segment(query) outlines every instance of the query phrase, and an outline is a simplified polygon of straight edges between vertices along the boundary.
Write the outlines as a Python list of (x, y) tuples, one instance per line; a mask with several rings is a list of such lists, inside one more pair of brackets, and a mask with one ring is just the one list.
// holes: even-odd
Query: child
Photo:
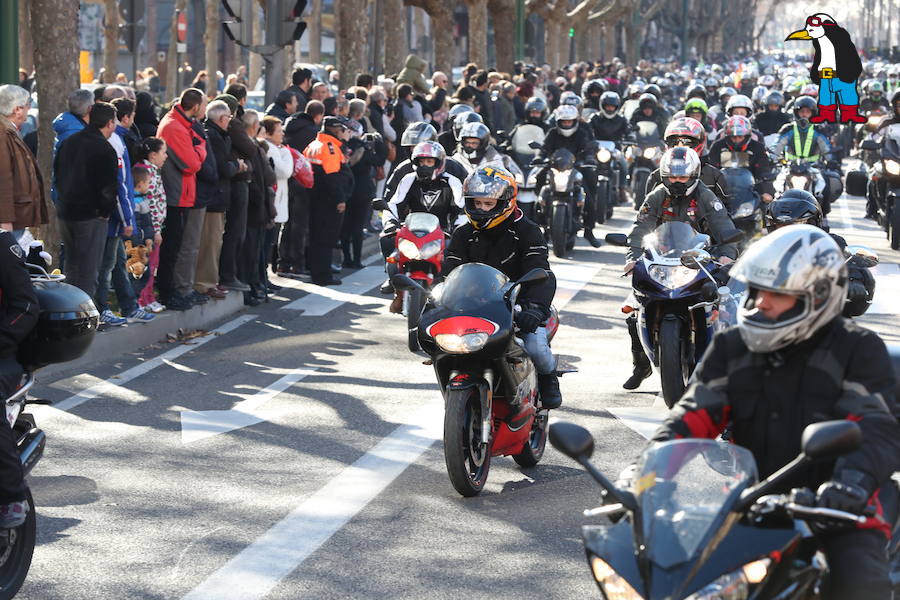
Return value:
[(166, 198), (160, 171), (167, 158), (167, 152), (166, 143), (159, 137), (147, 137), (140, 143), (139, 154), (141, 159), (137, 166), (141, 167), (149, 171), (149, 180), (144, 197), (152, 231), (153, 247), (150, 255), (147, 282), (140, 293), (139, 302), (144, 308), (156, 313), (160, 312), (166, 308), (158, 302), (153, 289), (156, 271), (159, 263), (159, 254), (162, 241), (161, 233), (162, 225), (166, 216)]
[[(149, 202), (146, 196), (149, 190), (151, 178), (151, 171), (146, 167), (137, 165), (132, 168), (132, 176), (134, 183), (134, 194), (136, 227), (132, 236), (131, 242), (134, 247), (147, 246), (153, 251), (155, 233), (150, 214)], [(132, 282), (137, 296), (141, 294), (150, 276), (150, 268), (144, 271), (142, 276)], [(146, 311), (150, 307), (144, 307)]]

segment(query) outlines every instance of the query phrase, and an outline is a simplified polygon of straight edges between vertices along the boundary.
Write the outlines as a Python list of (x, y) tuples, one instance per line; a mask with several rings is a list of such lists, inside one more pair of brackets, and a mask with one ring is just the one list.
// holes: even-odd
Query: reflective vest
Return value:
[(815, 135), (815, 130), (811, 125), (807, 130), (806, 138), (801, 149), (801, 135), (796, 123), (793, 123), (793, 138), (794, 154), (787, 150), (785, 152), (786, 158), (791, 161), (799, 159), (808, 162), (816, 162), (820, 159), (818, 154), (810, 155), (811, 150)]

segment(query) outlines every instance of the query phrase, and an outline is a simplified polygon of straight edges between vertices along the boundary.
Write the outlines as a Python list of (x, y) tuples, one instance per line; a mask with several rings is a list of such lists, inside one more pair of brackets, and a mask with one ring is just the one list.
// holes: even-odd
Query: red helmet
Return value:
[(665, 130), (664, 137), (666, 143), (670, 148), (679, 145), (680, 140), (690, 147), (694, 149), (698, 156), (703, 155), (706, 139), (706, 133), (704, 128), (701, 123), (694, 119), (689, 117), (683, 117), (672, 120)]
[[(751, 134), (752, 130), (750, 121), (746, 117), (739, 115), (728, 117), (724, 125), (723, 132), (727, 144), (734, 149), (741, 151), (745, 151), (751, 138)], [(743, 136), (744, 140), (740, 148), (733, 148), (731, 137)]]

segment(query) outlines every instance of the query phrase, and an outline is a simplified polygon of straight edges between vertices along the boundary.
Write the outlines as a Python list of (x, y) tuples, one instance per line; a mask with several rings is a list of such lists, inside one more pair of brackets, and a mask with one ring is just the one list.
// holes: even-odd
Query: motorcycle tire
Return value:
[(602, 224), (606, 221), (608, 214), (607, 208), (610, 202), (609, 192), (610, 188), (608, 180), (601, 180), (597, 182), (595, 209), (595, 217), (597, 223)]
[(671, 409), (684, 393), (689, 369), (685, 368), (684, 349), (684, 341), (682, 337), (682, 322), (677, 319), (663, 319), (660, 325), (659, 334), (659, 367), (663, 399), (667, 407)]
[(490, 445), (481, 443), (481, 430), (482, 426), (481, 405), (478, 388), (471, 387), (462, 389), (452, 389), (448, 391), (446, 400), (443, 438), (445, 463), (451, 483), (458, 493), (465, 497), (473, 497), (481, 492), (486, 482), (490, 468), (491, 456)]
[(554, 207), (552, 214), (551, 231), (551, 236), (552, 247), (554, 255), (560, 258), (564, 258), (567, 251), (566, 249), (569, 237), (569, 222), (568, 207), (562, 206)]
[(546, 444), (549, 430), (548, 426), (549, 416), (547, 410), (542, 410), (537, 413), (533, 422), (529, 438), (525, 445), (520, 453), (513, 456), (513, 458), (517, 464), (523, 467), (528, 468), (536, 466), (542, 458)]
[(408, 347), (411, 352), (416, 352), (420, 350), (420, 346), (418, 340), (418, 324), (425, 305), (426, 299), (422, 291), (417, 289), (404, 292), (407, 296), (407, 317), (408, 339)]
[(8, 544), (0, 544), (0, 600), (8, 600), (14, 598), (25, 580), (31, 565), (36, 539), (36, 510), (30, 489), (26, 489), (26, 499), (30, 507), (25, 523), (21, 526), (8, 532)]
[(634, 206), (635, 210), (640, 210), (645, 198), (646, 186), (648, 175), (645, 171), (641, 171), (636, 174), (632, 183), (632, 187), (634, 200)]
[(889, 224), (890, 227), (889, 232), (890, 247), (894, 250), (900, 249), (900, 199), (894, 199), (891, 209)]

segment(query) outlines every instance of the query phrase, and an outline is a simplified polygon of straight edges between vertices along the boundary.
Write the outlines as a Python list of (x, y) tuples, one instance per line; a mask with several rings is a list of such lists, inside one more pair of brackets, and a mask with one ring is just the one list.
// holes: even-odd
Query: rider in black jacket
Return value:
[(834, 419), (857, 421), (864, 437), (860, 448), (833, 461), (813, 463), (776, 493), (798, 486), (818, 489), (818, 505), (859, 514), (871, 512), (866, 524), (829, 527), (820, 534), (831, 574), (824, 598), (891, 598), (891, 587), (886, 549), (897, 510), (896, 490), (889, 478), (900, 466), (900, 412), (893, 393), (895, 384), (892, 367), (884, 344), (876, 334), (840, 317), (847, 289), (847, 273), (841, 251), (833, 239), (820, 229), (807, 225), (793, 225), (771, 234), (753, 244), (732, 269), (732, 276), (748, 285), (749, 298), (739, 310), (737, 326), (716, 335), (693, 375), (690, 386), (652, 439), (658, 441), (687, 437), (715, 437), (728, 427), (733, 442), (753, 452), (761, 479), (770, 475), (800, 454), (802, 430), (809, 424)]
[(556, 281), (549, 264), (547, 244), (539, 227), (524, 216), (516, 206), (516, 183), (511, 173), (493, 167), (479, 167), (466, 181), (464, 189), (466, 215), (469, 221), (454, 232), (445, 253), (445, 273), (449, 274), (455, 268), (468, 262), (480, 262), (500, 270), (511, 280), (517, 279), (533, 269), (540, 268), (548, 271), (549, 277), (541, 281), (524, 284), (516, 302), (523, 309), (515, 315), (515, 321), (524, 342), (526, 350), (534, 362), (537, 371), (541, 403), (544, 408), (558, 408), (562, 401), (556, 370), (555, 360), (550, 349), (544, 324), (551, 314), (550, 308), (556, 289)]

